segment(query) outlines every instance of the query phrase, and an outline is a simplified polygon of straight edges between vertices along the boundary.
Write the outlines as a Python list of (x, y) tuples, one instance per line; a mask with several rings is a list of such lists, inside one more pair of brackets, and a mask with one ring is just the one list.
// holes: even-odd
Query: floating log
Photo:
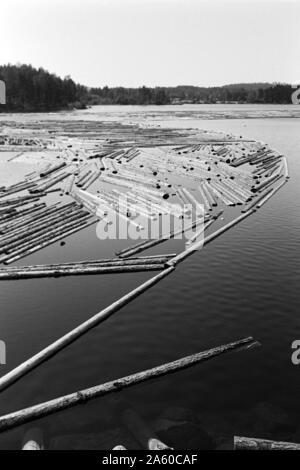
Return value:
[(72, 267), (74, 268), (78, 267), (87, 266), (115, 266), (147, 264), (162, 264), (166, 262), (177, 254), (166, 254), (164, 255), (151, 255), (144, 257), (134, 257), (123, 260), (121, 260), (118, 258), (108, 258), (96, 260), (75, 261), (71, 262), (56, 264), (41, 265), (19, 266), (15, 266), (3, 269), (0, 269), (0, 273), (24, 271), (31, 271), (50, 270), (58, 268), (60, 269)]
[(32, 357), (5, 375), (0, 378), (0, 391), (6, 388), (19, 378), (27, 373), (38, 365), (46, 360), (93, 328), (119, 310), (151, 287), (170, 274), (176, 268), (170, 267), (163, 271), (139, 286), (84, 322)]
[[(249, 210), (254, 209), (252, 208), (257, 207), (259, 208), (273, 195), (286, 183), (285, 179), (278, 187), (274, 188), (268, 188), (269, 184), (268, 185), (264, 187), (264, 192), (259, 195), (254, 201), (247, 205), (242, 209), (242, 212), (246, 212)], [(277, 181), (283, 177), (278, 177), (276, 181)], [(270, 184), (271, 184), (275, 183), (274, 182), (273, 180)]]
[(91, 169), (83, 176), (85, 177), (80, 178), (80, 180), (76, 182), (76, 186), (79, 187), (83, 187), (93, 176), (94, 178), (94, 174), (92, 169)]
[(189, 200), (189, 201), (195, 205), (195, 209), (198, 209), (200, 213), (204, 214), (204, 208), (203, 204), (202, 204), (195, 198), (193, 194), (186, 189), (184, 188), (182, 188), (183, 193), (184, 193)]
[(88, 178), (84, 184), (82, 184), (82, 189), (85, 190), (89, 188), (100, 176), (102, 171), (98, 170)]
[(210, 203), (206, 194), (200, 184), (198, 187), (198, 189), (200, 193), (202, 201), (203, 199), (204, 206), (207, 212), (212, 210), (212, 205)]
[(59, 277), (79, 275), (92, 275), (126, 273), (132, 273), (163, 270), (166, 264), (162, 263), (149, 263), (145, 264), (139, 263), (131, 263), (133, 264), (115, 265), (100, 265), (67, 267), (61, 268), (58, 267), (54, 269), (36, 270), (31, 270), (27, 271), (23, 269), (18, 271), (7, 272), (0, 271), (0, 280), (12, 280), (27, 279), (51, 277)]
[(222, 181), (215, 182), (218, 186), (221, 192), (223, 192), (224, 195), (237, 204), (244, 204), (244, 198), (243, 198), (238, 194), (236, 193), (229, 183), (222, 180)]
[(234, 450), (293, 450), (300, 450), (300, 444), (296, 443), (277, 441), (270, 440), (264, 439), (250, 438), (246, 437), (234, 436)]
[[(80, 404), (84, 404), (91, 400), (116, 392), (137, 384), (188, 368), (200, 363), (217, 357), (235, 350), (242, 350), (258, 343), (252, 337), (248, 337), (238, 341), (233, 342), (201, 352), (149, 369), (99, 385), (67, 395), (14, 412), (8, 414), (0, 417), (0, 433), (32, 421), (75, 406)], [(0, 379), (0, 386), (3, 390), (3, 380), (8, 374)]]
[(47, 170), (40, 173), (40, 177), (42, 178), (47, 176), (65, 167), (66, 166), (66, 162), (64, 162), (52, 167), (51, 167)]
[(257, 185), (252, 187), (252, 192), (257, 192), (264, 188), (268, 185), (273, 183), (276, 182), (279, 177), (279, 175), (274, 175), (269, 178), (268, 178), (261, 183)]
[[(187, 243), (190, 244), (194, 243), (204, 232), (215, 220), (216, 219), (212, 219), (207, 222), (201, 227), (199, 231), (198, 231), (189, 239)], [(204, 236), (203, 239), (204, 241)]]
[(44, 184), (40, 186), (36, 186), (35, 188), (30, 190), (30, 193), (36, 193), (43, 192), (47, 190), (65, 179), (71, 175), (68, 173), (64, 173), (57, 176)]
[(227, 199), (228, 203), (232, 202), (232, 205), (238, 204), (242, 204), (243, 202), (222, 184), (222, 182), (216, 180), (215, 179), (213, 183), (215, 187), (220, 193), (221, 193), (223, 197)]
[(261, 199), (260, 200), (257, 204), (257, 208), (259, 208), (269, 200), (285, 183), (286, 185), (287, 180), (285, 178), (285, 180), (281, 182), (279, 186), (268, 191), (268, 193)]
[(10, 205), (15, 205), (25, 201), (34, 201), (38, 198), (42, 196), (42, 195), (37, 196), (31, 195), (27, 195), (21, 197), (4, 200), (0, 202), (0, 208)]
[(86, 167), (83, 172), (83, 174), (80, 174), (77, 179), (76, 184), (78, 187), (82, 182), (83, 184), (85, 180), (87, 180), (92, 172), (92, 169), (90, 169), (86, 171)]
[(214, 207), (218, 206), (217, 205), (217, 201), (213, 195), (211, 190), (208, 187), (206, 183), (203, 183), (202, 187), (205, 194), (208, 200), (210, 205)]
[(10, 188), (6, 188), (5, 193), (4, 191), (1, 195), (0, 193), (0, 198), (5, 197), (6, 197), (9, 195), (24, 191), (28, 189), (33, 188), (35, 185), (35, 183), (31, 182), (25, 182), (21, 185), (15, 186)]

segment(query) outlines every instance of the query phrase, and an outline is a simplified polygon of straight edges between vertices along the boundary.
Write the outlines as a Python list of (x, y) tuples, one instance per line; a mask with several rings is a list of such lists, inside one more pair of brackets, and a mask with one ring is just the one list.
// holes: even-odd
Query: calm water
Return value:
[[(300, 338), (299, 292), (300, 270), (299, 250), (300, 218), (300, 119), (279, 118), (219, 120), (179, 119), (170, 121), (162, 116), (161, 125), (194, 127), (225, 131), (265, 141), (287, 156), (291, 179), (261, 210), (187, 260), (169, 277), (43, 365), (23, 378), (0, 396), (0, 410), (2, 414), (153, 366), (199, 351), (251, 335), (261, 343), (261, 347), (221, 357), (196, 367), (123, 392), (115, 397), (108, 397), (36, 422), (44, 431), (49, 445), (56, 448), (75, 447), (99, 448), (110, 442), (112, 429), (126, 437), (127, 430), (121, 411), (128, 407), (134, 410), (156, 429), (164, 428), (166, 420), (195, 420), (196, 425), (215, 439), (219, 447), (235, 434), (286, 440), (300, 441), (300, 403), (298, 399), (300, 388), (300, 367), (292, 366), (291, 359), (291, 341)], [(7, 342), (7, 365), (0, 368), (3, 374), (149, 277), (143, 273), (136, 274), (19, 281), (0, 283), (0, 337)], [(88, 228), (83, 236), (78, 234), (69, 239), (65, 247), (53, 246), (27, 259), (28, 263), (110, 256), (115, 242), (98, 242), (94, 228)], [(0, 435), (0, 448), (19, 448), (26, 426)], [(178, 251), (178, 242), (171, 242), (160, 248), (161, 252)], [(186, 440), (176, 442), (178, 448), (193, 446)]]

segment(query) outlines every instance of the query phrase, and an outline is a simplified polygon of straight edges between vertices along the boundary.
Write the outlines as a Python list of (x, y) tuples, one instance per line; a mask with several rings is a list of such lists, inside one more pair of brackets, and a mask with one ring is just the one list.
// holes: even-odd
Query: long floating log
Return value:
[(163, 270), (165, 267), (165, 263), (144, 263), (127, 264), (116, 266), (112, 265), (110, 266), (106, 265), (80, 266), (50, 269), (38, 270), (25, 270), (0, 272), (0, 280), (7, 280), (30, 279), (34, 278), (57, 277), (80, 275), (93, 275), (106, 274), (127, 273), (131, 273), (153, 271)]
[(250, 438), (246, 437), (234, 436), (234, 450), (296, 450), (300, 451), (300, 444), (296, 443), (277, 441), (270, 440), (264, 439)]
[[(287, 182), (287, 178), (285, 178), (278, 186), (273, 188), (265, 187), (263, 192), (250, 203), (243, 208), (241, 212), (246, 212), (256, 207), (259, 208), (269, 199)], [(278, 182), (282, 177), (279, 177), (277, 179)], [(273, 181), (270, 183), (272, 184), (275, 182)]]
[(63, 336), (53, 343), (2, 377), (0, 379), (0, 391), (8, 387), (18, 379), (40, 364), (45, 361), (58, 352), (106, 319), (154, 285), (167, 276), (176, 268), (173, 267), (169, 267), (149, 280), (142, 284), (107, 307)]
[(259, 208), (269, 200), (283, 185), (287, 183), (287, 181), (286, 179), (280, 183), (280, 185), (275, 188), (272, 189), (261, 199), (260, 200), (257, 204), (257, 208)]
[(0, 195), (0, 198), (3, 197), (20, 192), (22, 192), (26, 190), (35, 186), (35, 183), (33, 182), (27, 182), (29, 183), (24, 182), (22, 185), (14, 186), (16, 187), (7, 188), (4, 193)]
[(43, 192), (47, 190), (65, 179), (71, 175), (68, 173), (63, 173), (48, 181), (39, 186), (37, 186), (29, 191), (31, 192), (29, 193), (38, 193)]
[(261, 183), (255, 186), (253, 186), (252, 191), (254, 192), (258, 192), (260, 190), (264, 188), (268, 185), (273, 183), (276, 182), (279, 177), (279, 175), (273, 175), (265, 180)]
[(47, 176), (53, 173), (66, 166), (66, 163), (64, 162), (62, 163), (57, 165), (53, 167), (51, 167), (47, 170), (40, 173), (40, 177), (42, 178)]
[(1, 208), (8, 205), (13, 205), (17, 204), (21, 202), (28, 201), (35, 201), (35, 200), (45, 194), (40, 194), (39, 196), (33, 195), (28, 195), (17, 198), (8, 199), (0, 202), (0, 208)]
[(244, 339), (230, 343), (201, 352), (149, 369), (99, 385), (67, 395), (5, 415), (0, 418), (0, 433), (29, 422), (81, 404), (84, 404), (89, 401), (106, 395), (110, 393), (117, 392), (148, 380), (153, 379), (188, 368), (200, 363), (214, 358), (234, 350), (242, 349), (251, 345), (257, 344), (251, 336)]
[(128, 258), (124, 260), (120, 260), (119, 258), (108, 258), (96, 260), (90, 260), (76, 261), (57, 264), (40, 265), (20, 266), (15, 266), (4, 269), (0, 269), (0, 273), (10, 272), (42, 270), (49, 270), (58, 268), (61, 269), (70, 267), (93, 266), (119, 266), (135, 264), (160, 264), (164, 263), (176, 255), (177, 254), (167, 254), (163, 255), (152, 255), (144, 257), (136, 257)]

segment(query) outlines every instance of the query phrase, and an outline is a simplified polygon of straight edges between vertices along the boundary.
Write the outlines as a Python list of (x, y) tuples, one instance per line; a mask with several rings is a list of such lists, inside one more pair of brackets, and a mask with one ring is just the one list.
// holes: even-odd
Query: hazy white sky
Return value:
[(61, 76), (70, 74), (74, 80), (89, 86), (136, 86), (147, 85), (152, 86), (186, 84), (210, 86), (241, 82), (273, 81), (300, 83), (300, 1), (216, 0), (20, 0), (0, 0), (0, 63), (30, 63), (37, 67), (41, 66)]

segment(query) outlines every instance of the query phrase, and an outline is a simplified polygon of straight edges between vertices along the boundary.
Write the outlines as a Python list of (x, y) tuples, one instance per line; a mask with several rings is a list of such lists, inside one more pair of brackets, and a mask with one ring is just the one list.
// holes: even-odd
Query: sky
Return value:
[(90, 86), (171, 86), (182, 85), (217, 86), (231, 83), (254, 82), (282, 82), (300, 84), (300, 0), (131, 0), (0, 0), (0, 64), (29, 63), (36, 67), (42, 67), (62, 77), (69, 75), (77, 82)]

